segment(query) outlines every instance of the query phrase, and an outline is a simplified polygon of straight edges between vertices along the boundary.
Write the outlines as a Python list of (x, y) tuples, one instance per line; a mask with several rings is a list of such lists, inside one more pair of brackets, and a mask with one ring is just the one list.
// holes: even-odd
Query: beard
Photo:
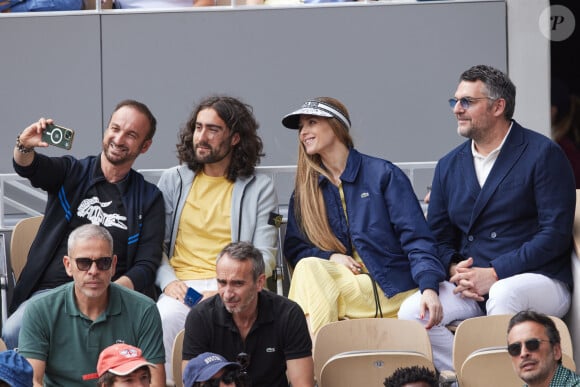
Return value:
[[(253, 303), (257, 297), (257, 293), (252, 295), (248, 298), (244, 300), (245, 299), (240, 299), (237, 303), (237, 305), (233, 307), (229, 306), (224, 302), (224, 305), (226, 309), (230, 314), (239, 313), (243, 312), (244, 311), (253, 304)], [(229, 300), (230, 302), (234, 300)]]
[(117, 146), (111, 141), (107, 144), (103, 143), (103, 152), (107, 160), (113, 165), (120, 165), (124, 164), (128, 162), (133, 162), (138, 156), (140, 152), (143, 147), (143, 143), (136, 152), (132, 152), (125, 146)]
[[(226, 142), (221, 142), (217, 148), (212, 148), (210, 144), (206, 143), (200, 143), (194, 145), (194, 151), (195, 161), (201, 164), (210, 164), (219, 162), (226, 158), (231, 152), (232, 147)], [(200, 148), (203, 147), (204, 154), (200, 154)]]

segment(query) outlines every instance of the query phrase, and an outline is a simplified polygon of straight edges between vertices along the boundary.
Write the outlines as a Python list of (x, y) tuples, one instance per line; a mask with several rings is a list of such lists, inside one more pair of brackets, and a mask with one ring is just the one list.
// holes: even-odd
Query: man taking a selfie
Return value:
[(142, 175), (132, 169), (135, 159), (150, 148), (156, 127), (156, 120), (146, 105), (133, 100), (124, 100), (116, 106), (103, 136), (102, 151), (99, 155), (78, 159), (68, 155), (60, 157), (48, 157), (37, 152), (35, 148), (44, 148), (50, 145), (43, 138), (43, 132), (48, 128), (52, 130), (53, 120), (42, 118), (26, 128), (18, 135), (13, 154), (13, 163), (16, 173), (28, 179), (32, 186), (45, 190), (48, 195), (44, 216), (37, 235), (31, 247), (26, 264), (16, 284), (9, 310), (12, 314), (3, 329), (3, 338), (9, 348), (18, 347), (18, 334), (27, 299), (37, 294), (71, 281), (63, 265), (63, 258), (66, 254), (68, 235), (79, 226), (89, 223), (104, 226), (114, 238), (114, 252), (118, 259), (117, 269), (113, 277), (113, 281), (128, 288), (152, 295), (156, 270), (160, 264), (164, 229), (164, 206), (161, 193), (153, 184), (146, 182)]

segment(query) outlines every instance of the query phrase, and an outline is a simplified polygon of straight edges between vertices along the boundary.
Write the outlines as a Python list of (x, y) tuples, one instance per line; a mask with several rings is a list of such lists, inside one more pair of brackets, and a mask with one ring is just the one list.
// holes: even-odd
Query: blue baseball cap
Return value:
[(13, 350), (0, 352), (0, 380), (1, 380), (7, 383), (12, 387), (33, 387), (33, 369), (31, 365), (24, 357)]
[(183, 382), (185, 387), (190, 387), (196, 382), (201, 382), (209, 380), (219, 371), (225, 367), (230, 366), (241, 368), (240, 364), (236, 362), (229, 362), (222, 356), (211, 352), (207, 352), (199, 355), (188, 362), (183, 373)]

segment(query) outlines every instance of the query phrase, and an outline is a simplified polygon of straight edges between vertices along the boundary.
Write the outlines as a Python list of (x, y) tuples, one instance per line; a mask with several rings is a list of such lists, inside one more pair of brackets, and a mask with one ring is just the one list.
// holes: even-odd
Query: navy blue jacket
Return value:
[(483, 187), (479, 185), (474, 166), (470, 139), (457, 147), (438, 162), (434, 175), (428, 213), (428, 222), (438, 242), (439, 254), (446, 268), (450, 265), (454, 253), (473, 258), (475, 267), (493, 267), (500, 279), (523, 273), (539, 273), (572, 285), (571, 263), (572, 235), (576, 198), (574, 177), (569, 163), (559, 146), (545, 136), (522, 127), (514, 121), (511, 130)]
[[(32, 164), (24, 168), (13, 162), (15, 171), (21, 176), (29, 179), (33, 186), (45, 190), (48, 195), (44, 216), (37, 235), (31, 247), (26, 264), (14, 289), (13, 298), (9, 309), (11, 313), (33, 293), (44, 271), (48, 266), (58, 247), (76, 208), (93, 185), (105, 179), (102, 175), (96, 177), (96, 169), (100, 160), (100, 155), (77, 160), (71, 156), (51, 157), (36, 153)], [(128, 237), (127, 246), (127, 257), (118, 257), (126, 260), (127, 273), (116, 273), (115, 278), (125, 275), (132, 280), (135, 290), (152, 294), (156, 271), (161, 261), (164, 230), (164, 205), (162, 195), (156, 186), (146, 181), (140, 173), (131, 170), (127, 176), (128, 188), (121, 197), (127, 214)]]
[[(329, 224), (334, 233), (347, 249), (346, 255), (352, 255), (353, 245), (370, 273), (387, 297), (415, 288), (439, 290), (438, 284), (445, 279), (444, 269), (436, 254), (435, 241), (428, 227), (422, 211), (408, 178), (397, 166), (385, 160), (362, 154), (351, 148), (346, 167), (341, 177), (348, 217), (348, 223), (344, 214), (338, 188), (322, 176), (319, 182), (324, 198)], [(336, 252), (320, 250), (308, 240), (301, 231), (294, 215), (294, 195), (292, 195), (289, 206), (287, 227), (284, 245), (284, 255), (292, 265), (296, 265), (299, 260), (306, 257), (315, 257), (327, 259)]]

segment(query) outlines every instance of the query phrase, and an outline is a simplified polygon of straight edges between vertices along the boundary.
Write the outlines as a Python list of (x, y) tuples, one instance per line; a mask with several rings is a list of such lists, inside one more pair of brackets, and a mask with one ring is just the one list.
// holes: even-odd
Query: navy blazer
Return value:
[(572, 285), (571, 263), (572, 233), (576, 198), (574, 177), (569, 163), (559, 146), (543, 135), (524, 128), (514, 121), (511, 130), (483, 187), (479, 185), (475, 171), (470, 139), (457, 147), (438, 162), (433, 179), (428, 215), (428, 222), (437, 240), (439, 255), (445, 267), (449, 267), (454, 253), (459, 253), (466, 258), (473, 257), (475, 267), (493, 267), (500, 279), (523, 273), (539, 273)]

